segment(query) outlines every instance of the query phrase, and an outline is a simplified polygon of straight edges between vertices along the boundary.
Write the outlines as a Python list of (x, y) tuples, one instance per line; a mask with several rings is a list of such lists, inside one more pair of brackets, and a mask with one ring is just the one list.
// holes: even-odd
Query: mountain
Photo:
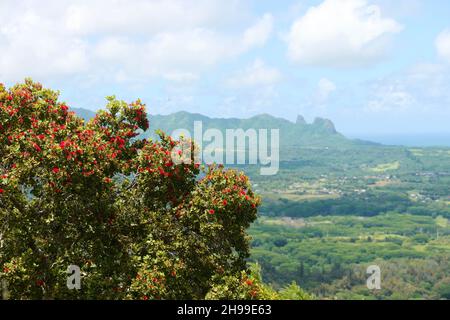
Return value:
[(87, 121), (94, 117), (96, 113), (92, 111), (80, 108), (71, 108), (71, 111), (75, 112), (77, 115)]
[[(365, 141), (348, 139), (337, 131), (332, 121), (327, 119), (317, 118), (312, 123), (308, 124), (300, 114), (295, 123), (285, 119), (276, 117), (266, 114), (258, 115), (247, 119), (229, 118), (211, 118), (200, 114), (182, 111), (167, 115), (149, 115), (150, 129), (140, 136), (147, 138), (156, 138), (155, 132), (156, 128), (170, 134), (177, 129), (185, 129), (189, 131), (193, 137), (194, 131), (194, 121), (201, 121), (203, 133), (208, 129), (219, 129), (225, 135), (225, 129), (241, 129), (245, 130), (252, 129), (280, 129), (280, 146), (307, 146), (324, 147), (347, 146), (366, 144), (370, 143)], [(81, 117), (87, 120), (95, 116), (95, 113), (87, 109), (74, 108), (73, 111)]]

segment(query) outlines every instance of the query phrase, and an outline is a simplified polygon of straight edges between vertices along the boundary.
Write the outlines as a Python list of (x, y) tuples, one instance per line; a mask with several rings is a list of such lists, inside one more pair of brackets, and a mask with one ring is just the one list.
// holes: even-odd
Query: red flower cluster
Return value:
[(43, 287), (42, 286), (44, 285), (44, 281), (40, 279), (36, 281), (36, 285)]

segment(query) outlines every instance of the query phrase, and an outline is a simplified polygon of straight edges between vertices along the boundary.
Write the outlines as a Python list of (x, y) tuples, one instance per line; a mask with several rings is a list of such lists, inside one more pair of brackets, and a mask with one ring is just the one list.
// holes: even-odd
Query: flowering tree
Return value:
[[(168, 299), (239, 298), (246, 299), (267, 297), (259, 280), (247, 272), (245, 259), (250, 255), (246, 230), (256, 218), (259, 199), (251, 190), (248, 179), (244, 174), (213, 165), (203, 170), (195, 162), (174, 164), (170, 153), (178, 143), (162, 133), (159, 141), (147, 141), (136, 138), (140, 131), (149, 129), (145, 107), (139, 100), (130, 104), (108, 97), (107, 110), (98, 112), (95, 118), (86, 123), (69, 110), (67, 105), (58, 101), (58, 93), (44, 88), (30, 79), (9, 89), (0, 84), (0, 280), (6, 284), (9, 297), (15, 299)], [(81, 270), (81, 290), (70, 290), (66, 287), (68, 265), (78, 265)]]

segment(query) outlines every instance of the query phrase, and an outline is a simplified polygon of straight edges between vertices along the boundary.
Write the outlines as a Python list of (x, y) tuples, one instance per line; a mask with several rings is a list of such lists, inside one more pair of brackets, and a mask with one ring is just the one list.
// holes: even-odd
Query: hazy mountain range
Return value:
[[(311, 123), (307, 123), (302, 116), (298, 116), (295, 123), (285, 119), (279, 118), (266, 114), (258, 115), (247, 119), (229, 118), (212, 118), (199, 114), (182, 111), (167, 115), (149, 115), (150, 129), (141, 136), (148, 138), (155, 137), (154, 130), (160, 129), (169, 134), (178, 129), (185, 129), (193, 134), (194, 130), (193, 126), (195, 121), (201, 121), (203, 126), (203, 132), (211, 128), (218, 129), (224, 133), (226, 129), (236, 129), (240, 128), (244, 130), (251, 129), (280, 129), (280, 146), (319, 146), (326, 147), (360, 145), (361, 144), (373, 144), (375, 143), (354, 139), (349, 139), (337, 131), (332, 121), (324, 118), (317, 118)], [(73, 111), (81, 117), (87, 120), (95, 116), (95, 112), (84, 109), (78, 109), (74, 108)]]

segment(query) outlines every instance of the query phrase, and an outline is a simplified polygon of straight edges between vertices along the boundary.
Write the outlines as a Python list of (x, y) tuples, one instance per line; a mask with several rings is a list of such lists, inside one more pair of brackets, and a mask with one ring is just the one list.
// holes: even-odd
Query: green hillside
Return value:
[[(295, 123), (281, 118), (277, 118), (267, 114), (258, 115), (247, 119), (227, 118), (212, 118), (199, 114), (182, 111), (167, 115), (150, 115), (150, 129), (141, 136), (155, 138), (155, 130), (159, 129), (169, 134), (177, 129), (185, 129), (194, 134), (194, 121), (201, 121), (203, 125), (203, 132), (211, 128), (219, 129), (225, 134), (226, 129), (275, 129), (280, 129), (280, 145), (285, 147), (292, 146), (319, 146), (324, 147), (349, 146), (362, 144), (364, 145), (372, 143), (356, 140), (348, 139), (336, 131), (334, 124), (329, 119), (316, 118), (313, 123), (307, 124), (300, 115)], [(89, 119), (96, 115), (94, 112), (84, 109), (73, 109), (77, 114), (85, 119)]]

